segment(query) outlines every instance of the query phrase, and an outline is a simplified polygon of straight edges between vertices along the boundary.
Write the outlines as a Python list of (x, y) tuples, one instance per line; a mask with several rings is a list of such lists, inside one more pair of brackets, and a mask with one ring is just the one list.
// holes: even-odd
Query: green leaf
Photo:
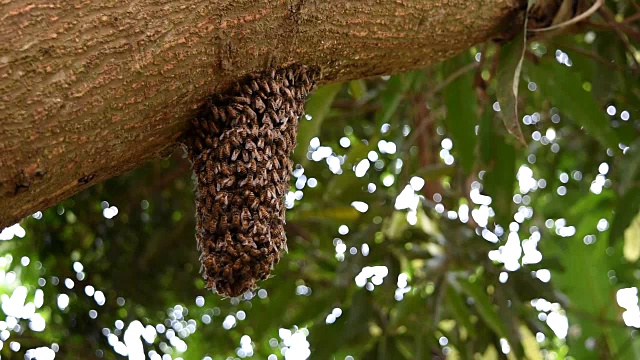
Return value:
[(527, 73), (532, 81), (536, 83), (542, 95), (550, 100), (563, 113), (567, 114), (569, 118), (604, 145), (613, 148), (617, 148), (618, 141), (617, 136), (611, 127), (605, 112), (590, 92), (584, 90), (579, 74), (569, 67), (553, 60), (553, 62), (541, 62), (536, 65), (527, 66)]
[(474, 300), (476, 308), (481, 318), (487, 325), (490, 328), (500, 337), (507, 338), (508, 332), (506, 327), (486, 292), (478, 282), (472, 282), (465, 278), (459, 278), (458, 282), (463, 291)]
[(352, 97), (357, 100), (361, 100), (367, 93), (367, 88), (366, 83), (364, 80), (360, 79), (358, 80), (353, 80), (349, 82), (349, 91)]
[(378, 127), (385, 123), (388, 123), (400, 104), (406, 93), (410, 88), (413, 82), (415, 75), (414, 73), (405, 73), (407, 74), (394, 75), (387, 81), (387, 85), (379, 96), (381, 101), (381, 105), (380, 110), (376, 112), (375, 119), (375, 123)]
[(627, 190), (618, 201), (614, 212), (615, 214), (611, 226), (610, 245), (614, 245), (615, 242), (623, 238), (625, 230), (629, 227), (632, 221), (640, 211), (640, 185), (635, 185)]
[(457, 292), (454, 287), (448, 285), (446, 292), (446, 299), (445, 303), (447, 306), (447, 308), (451, 313), (453, 317), (456, 321), (458, 326), (463, 326), (468, 333), (471, 338), (475, 337), (475, 326), (472, 324), (470, 319), (471, 315), (465, 302), (464, 303), (463, 295)]
[(623, 254), (626, 260), (630, 262), (636, 262), (640, 257), (640, 213), (638, 213), (632, 221), (629, 227), (625, 230), (624, 235), (624, 241)]
[(496, 214), (495, 219), (497, 223), (506, 226), (511, 222), (513, 202), (512, 200), (516, 178), (516, 168), (515, 164), (516, 156), (516, 150), (512, 145), (508, 144), (503, 136), (494, 132), (492, 119), (493, 115), (493, 111), (487, 107), (483, 116), (480, 131), (480, 150), (486, 171), (483, 178), (484, 192), (492, 198), (492, 207)]
[(320, 87), (313, 92), (305, 104), (305, 113), (311, 116), (311, 120), (306, 120), (304, 116), (299, 120), (299, 125), (297, 141), (298, 145), (295, 150), (292, 156), (295, 162), (304, 166), (308, 163), (307, 154), (307, 149), (312, 138), (318, 135), (324, 120), (330, 109), (335, 97), (342, 88), (343, 84), (332, 84)]
[(498, 101), (500, 105), (500, 114), (507, 130), (523, 144), (527, 146), (520, 126), (518, 114), (518, 91), (526, 42), (526, 36), (519, 36), (507, 44), (501, 47), (499, 55), (499, 68), (497, 76), (497, 86), (496, 93)]
[[(466, 172), (471, 174), (475, 160), (475, 150), (476, 142), (475, 127), (478, 122), (477, 111), (477, 98), (473, 86), (473, 73), (469, 72), (450, 83), (444, 90), (444, 99), (447, 111), (446, 124), (454, 143), (453, 151), (458, 155), (457, 158)], [(449, 76), (462, 67), (474, 61), (469, 55), (469, 53), (464, 53), (447, 61), (444, 66), (445, 72), (445, 76)]]

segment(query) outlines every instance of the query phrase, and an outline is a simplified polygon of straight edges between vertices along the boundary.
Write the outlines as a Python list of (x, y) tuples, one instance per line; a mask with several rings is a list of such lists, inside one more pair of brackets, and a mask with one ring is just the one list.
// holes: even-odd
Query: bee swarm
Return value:
[(296, 144), (298, 119), (303, 113), (305, 99), (314, 86), (318, 72), (298, 64), (286, 68), (249, 76), (234, 86), (229, 93), (215, 96), (208, 101), (202, 114), (195, 118), (186, 146), (197, 179), (196, 190), (196, 235), (203, 275), (207, 289), (213, 289), (222, 295), (233, 297), (255, 288), (257, 280), (266, 279), (273, 268), (279, 261), (281, 252), (286, 248), (284, 195), (288, 189), (292, 163), (290, 155)]

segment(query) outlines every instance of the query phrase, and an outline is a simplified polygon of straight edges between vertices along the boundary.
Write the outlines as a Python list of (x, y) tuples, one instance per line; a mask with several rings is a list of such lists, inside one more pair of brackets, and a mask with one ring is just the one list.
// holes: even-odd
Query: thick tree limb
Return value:
[(322, 1), (215, 0), (211, 1), (72, 1), (64, 0), (38, 1), (14, 0), (0, 4), (0, 229), (38, 210), (43, 210), (91, 185), (132, 169), (171, 150), (190, 118), (206, 96), (222, 89), (245, 74), (296, 62), (321, 68), (324, 83), (400, 72), (429, 65), (493, 37), (508, 25), (522, 0), (428, 0), (366, 1), (362, 0)]

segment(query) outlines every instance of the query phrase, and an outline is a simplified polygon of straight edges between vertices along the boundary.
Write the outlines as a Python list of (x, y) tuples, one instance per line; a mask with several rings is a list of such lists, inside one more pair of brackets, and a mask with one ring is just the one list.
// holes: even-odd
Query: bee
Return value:
[(257, 209), (260, 203), (260, 199), (257, 197), (255, 197), (251, 202), (250, 206), (253, 210)]
[[(238, 96), (234, 97), (230, 97), (232, 98), (230, 100), (235, 102), (238, 104), (236, 105), (244, 104), (250, 104), (250, 102), (249, 98), (242, 96)], [(234, 104), (235, 107), (236, 104)]]
[(276, 182), (280, 182), (281, 180), (280, 176), (277, 171), (272, 171), (274, 172), (271, 172), (273, 180)]
[(230, 244), (226, 247), (225, 251), (233, 257), (233, 258), (237, 258), (239, 255), (237, 249), (232, 245), (234, 244)]
[(251, 107), (247, 106), (244, 109), (244, 113), (249, 121), (250, 122), (252, 123), (257, 121), (257, 115), (253, 109)]
[(213, 233), (217, 227), (218, 222), (217, 222), (216, 218), (211, 218), (206, 224), (206, 230), (209, 232)]
[(231, 175), (231, 176), (224, 178), (221, 182), (220, 180), (220, 185), (223, 187), (232, 187), (235, 182), (236, 181), (235, 176)]
[(263, 191), (260, 195), (260, 202), (263, 203), (268, 203), (269, 201), (269, 193), (268, 195), (267, 191)]
[(236, 119), (236, 126), (240, 125), (242, 126), (246, 126), (247, 122), (247, 119), (245, 115), (239, 115)]
[(273, 123), (279, 123), (280, 120), (279, 119), (276, 112), (274, 110), (270, 110), (267, 112), (270, 118)]
[[(227, 204), (219, 205), (223, 202), (222, 201), (218, 201), (218, 194), (215, 198), (215, 202), (211, 208), (210, 206), (211, 211), (217, 218), (218, 214), (221, 214), (222, 212), (222, 206), (227, 207)], [(224, 201), (226, 202), (226, 198)]]
[(250, 243), (251, 243), (251, 239), (243, 234), (242, 235), (241, 233), (237, 235), (239, 242), (243, 247), (251, 246)]
[(204, 162), (206, 162), (209, 158), (210, 151), (208, 150), (203, 152), (202, 152), (197, 159), (198, 160)]
[[(221, 203), (224, 207), (227, 207), (229, 203), (229, 193), (222, 191), (223, 192), (219, 192), (215, 197), (215, 198), (216, 203), (219, 207)], [(214, 208), (214, 212), (215, 211), (219, 209)]]
[(249, 163), (249, 171), (250, 169), (252, 173), (256, 173), (258, 170), (258, 164), (255, 160), (251, 159), (251, 161)]
[(275, 157), (271, 158), (273, 165), (276, 170), (280, 170), (282, 166), (278, 158), (279, 157)]
[(249, 96), (253, 94), (253, 91), (249, 85), (245, 84), (241, 85), (241, 91), (245, 93), (245, 94)]
[(222, 277), (228, 279), (231, 283), (232, 275), (231, 268), (227, 266), (227, 267), (224, 268), (222, 272)]
[(258, 208), (258, 212), (261, 219), (268, 219), (269, 217), (269, 213), (266, 209), (265, 207), (261, 206)]
[(215, 292), (215, 282), (212, 278), (208, 278), (207, 280), (206, 278), (206, 288), (209, 289), (213, 289)]
[(259, 250), (256, 248), (251, 248), (247, 251), (251, 254), (252, 257), (256, 258), (260, 256), (261, 254), (260, 250)]
[(250, 160), (250, 156), (248, 151), (243, 151), (242, 153), (243, 157), (244, 158), (242, 158), (245, 163), (249, 162)]
[(204, 198), (205, 202), (204, 200), (205, 206), (207, 208), (211, 208), (212, 202), (211, 204), (211, 199), (210, 197), (206, 197)]
[(242, 140), (243, 136), (237, 132), (236, 132), (229, 135), (229, 142), (235, 147), (240, 147), (242, 143)]
[(267, 169), (264, 167), (262, 167), (260, 173), (263, 180), (263, 182), (269, 181), (268, 180), (268, 176)]
[(248, 229), (251, 217), (251, 215), (248, 209), (249, 208), (243, 207), (241, 215), (242, 222), (242, 226), (244, 229)]
[(294, 86), (294, 78), (295, 78), (293, 70), (290, 66), (285, 72), (285, 76), (291, 86)]
[(265, 191), (269, 199), (269, 203), (271, 203), (272, 204), (277, 198), (276, 190), (274, 186), (273, 185), (269, 185)]
[(240, 257), (240, 259), (244, 264), (249, 265), (251, 263), (251, 259), (246, 253), (242, 253)]
[(218, 120), (221, 123), (227, 123), (227, 116), (226, 111), (222, 108), (217, 108)]
[(227, 215), (223, 214), (222, 214), (220, 218), (219, 227), (220, 230), (224, 232), (226, 232), (228, 229), (229, 224), (227, 220)]
[(290, 136), (289, 132), (285, 132), (283, 136), (286, 148), (292, 148), (294, 143), (294, 140), (291, 139), (291, 134)]
[(267, 80), (261, 79), (261, 81), (257, 83), (262, 91), (267, 94), (271, 92), (270, 88), (269, 87), (269, 83), (268, 85)]
[[(285, 85), (282, 89), (283, 93), (284, 91), (284, 96), (288, 99), (292, 99), (293, 97), (292, 93), (291, 92), (288, 87), (288, 84), (285, 83), (284, 85)], [(286, 80), (285, 81), (286, 83)]]
[(256, 92), (259, 91), (259, 87), (255, 79), (252, 79), (250, 83), (249, 84), (250, 89)]
[(259, 136), (260, 132), (260, 129), (258, 125), (256, 124), (250, 128), (249, 132), (248, 132), (251, 137), (256, 138), (261, 138), (263, 137)]
[(202, 265), (207, 268), (209, 269), (214, 267), (215, 265), (215, 258), (212, 256), (205, 256), (201, 261)]
[(207, 137), (204, 133), (199, 125), (199, 123), (197, 127), (195, 127), (195, 134), (197, 138), (204, 139)]
[(229, 118), (234, 119), (237, 117), (237, 110), (230, 106), (228, 106), (224, 109)]
[(212, 117), (214, 121), (220, 120), (220, 114), (219, 109), (215, 106), (210, 106), (210, 110)]
[(252, 189), (255, 187), (254, 177), (253, 174), (249, 173), (247, 177), (240, 182), (239, 185), (242, 187), (246, 186), (247, 188)]
[(248, 150), (255, 150), (256, 148), (256, 146), (254, 142), (250, 140), (246, 140), (245, 145), (245, 149)]
[(220, 247), (220, 251), (226, 251), (227, 249), (228, 248), (233, 246), (233, 239), (230, 233), (228, 233), (228, 232), (224, 234), (224, 242), (222, 242)]
[(261, 237), (260, 235), (260, 242), (264, 244), (266, 243), (270, 243), (271, 241), (271, 240), (270, 236), (266, 235), (262, 235)]
[(273, 108), (277, 110), (278, 109), (280, 109), (283, 103), (283, 99), (282, 97), (278, 97), (274, 100), (272, 100), (273, 104)]
[(223, 143), (219, 155), (220, 155), (220, 159), (225, 159), (230, 157), (231, 153), (231, 145), (227, 142)]
[(241, 217), (240, 213), (237, 209), (233, 211), (232, 216), (232, 226), (236, 228), (240, 228), (241, 226)]
[(246, 165), (240, 162), (239, 161), (236, 165), (236, 170), (239, 174), (244, 175), (248, 174), (247, 173), (247, 169)]
[(272, 158), (272, 147), (266, 147), (264, 150), (265, 155), (270, 158), (271, 156)]
[(238, 271), (242, 270), (243, 266), (243, 265), (240, 259), (237, 259), (234, 263), (232, 269), (237, 272)]
[(233, 198), (233, 203), (232, 203), (237, 209), (238, 213), (240, 212), (239, 208), (240, 209), (244, 203), (244, 199), (243, 198), (240, 194), (236, 194)]
[(233, 174), (233, 172), (232, 168), (229, 164), (225, 163), (222, 164), (217, 166), (218, 170), (217, 172), (220, 174), (227, 176), (229, 176)]
[(199, 151), (197, 152), (202, 152), (204, 149), (204, 147), (199, 137), (194, 140), (194, 147)]
[(218, 126), (215, 122), (208, 122), (209, 130), (211, 134), (217, 135), (220, 131), (219, 127)]
[(265, 105), (261, 98), (257, 97), (256, 96), (253, 100), (253, 108), (257, 110), (257, 112), (261, 114), (263, 113), (265, 109)]
[(267, 123), (269, 127), (272, 127), (273, 125), (273, 121), (275, 121), (275, 119), (272, 119), (271, 116), (268, 112), (265, 112), (262, 117), (262, 123), (266, 125)]
[(281, 86), (279, 86), (277, 82), (273, 79), (270, 79), (268, 82), (270, 88), (272, 92), (278, 95), (280, 95), (280, 90)]
[(231, 154), (231, 159), (232, 161), (236, 161), (240, 154), (240, 150), (236, 148), (235, 150), (234, 148), (232, 155)]

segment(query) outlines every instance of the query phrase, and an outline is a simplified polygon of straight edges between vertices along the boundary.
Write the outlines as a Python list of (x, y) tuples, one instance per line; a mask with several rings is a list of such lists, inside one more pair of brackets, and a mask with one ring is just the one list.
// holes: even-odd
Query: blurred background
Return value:
[(527, 43), (516, 117), (523, 138), (509, 134), (501, 117), (500, 88), (508, 86), (499, 75), (512, 53), (494, 44), (482, 44), (441, 64), (415, 72), (318, 87), (306, 104), (307, 115), (301, 118), (291, 188), (286, 198), (288, 250), (271, 278), (239, 298), (225, 299), (203, 289), (194, 232), (194, 182), (184, 150), (83, 192), (46, 211), (39, 212), (0, 233), (0, 355), (9, 359), (276, 359), (640, 359), (638, 284), (640, 277), (640, 41), (638, 5), (632, 0), (611, 2), (615, 24), (597, 17), (579, 32)]

